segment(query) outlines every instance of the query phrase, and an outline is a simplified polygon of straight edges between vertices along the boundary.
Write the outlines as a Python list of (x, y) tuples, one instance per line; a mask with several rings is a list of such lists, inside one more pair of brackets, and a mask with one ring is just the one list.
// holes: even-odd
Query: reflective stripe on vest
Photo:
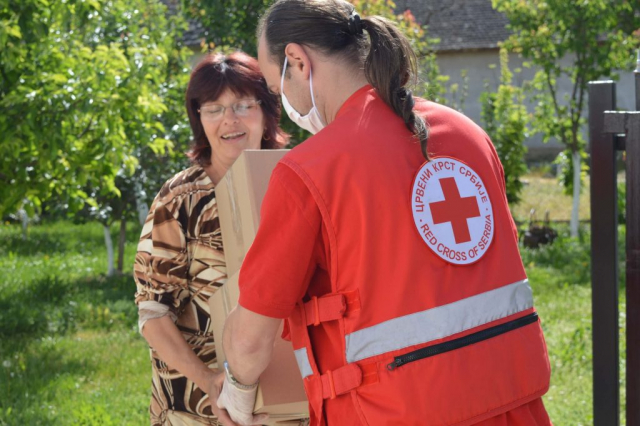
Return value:
[(386, 321), (376, 325), (346, 335), (346, 358), (349, 363), (359, 361), (373, 356), (448, 337), (456, 334), (529, 309), (533, 307), (532, 293), (527, 279), (445, 305)]
[(309, 376), (313, 375), (313, 372), (308, 356), (307, 348), (301, 348), (303, 349), (293, 350), (303, 379)]

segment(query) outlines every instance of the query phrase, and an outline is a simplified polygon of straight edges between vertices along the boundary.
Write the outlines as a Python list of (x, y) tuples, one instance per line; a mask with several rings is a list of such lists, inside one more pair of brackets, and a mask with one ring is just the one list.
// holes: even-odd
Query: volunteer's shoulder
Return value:
[(473, 147), (480, 149), (488, 149), (491, 144), (489, 137), (481, 127), (468, 117), (458, 111), (443, 105), (430, 101), (419, 99), (416, 103), (416, 111), (426, 120), (429, 131), (429, 145), (437, 151), (443, 151), (453, 155), (458, 151), (463, 154), (466, 149)]
[(197, 164), (179, 172), (165, 182), (158, 194), (156, 199), (164, 204), (172, 203), (194, 193), (198, 193), (203, 195), (214, 191), (215, 187), (203, 168)]

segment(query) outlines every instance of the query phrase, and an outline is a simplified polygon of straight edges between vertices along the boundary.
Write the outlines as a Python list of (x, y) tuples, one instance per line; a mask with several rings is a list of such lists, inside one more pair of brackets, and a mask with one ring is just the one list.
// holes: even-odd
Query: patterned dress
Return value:
[[(181, 172), (165, 183), (152, 205), (141, 234), (134, 266), (134, 276), (137, 287), (135, 298), (142, 317), (143, 312), (165, 310), (173, 318), (186, 341), (200, 359), (210, 368), (217, 368), (216, 352), (208, 300), (226, 280), (226, 268), (214, 189), (214, 185), (202, 167), (195, 166)], [(177, 371), (170, 368), (160, 359), (155, 351), (151, 348), (152, 378), (152, 394), (150, 408), (151, 425), (219, 425), (212, 413), (207, 395), (190, 380)]]

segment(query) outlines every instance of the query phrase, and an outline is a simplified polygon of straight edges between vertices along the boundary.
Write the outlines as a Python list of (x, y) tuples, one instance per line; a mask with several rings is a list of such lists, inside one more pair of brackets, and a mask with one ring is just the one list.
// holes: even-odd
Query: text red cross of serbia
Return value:
[(455, 179), (452, 177), (439, 180), (445, 199), (445, 200), (429, 204), (434, 224), (450, 222), (452, 227), (456, 244), (468, 242), (471, 238), (467, 219), (480, 216), (479, 206), (475, 196), (461, 198)]

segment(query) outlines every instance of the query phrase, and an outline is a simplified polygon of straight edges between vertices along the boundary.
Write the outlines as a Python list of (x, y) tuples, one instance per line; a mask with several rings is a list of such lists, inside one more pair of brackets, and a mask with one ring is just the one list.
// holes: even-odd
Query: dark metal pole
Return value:
[[(627, 122), (626, 143), (626, 266), (626, 287), (627, 321), (626, 337), (627, 349), (626, 369), (627, 393), (626, 399), (627, 405), (627, 426), (640, 426), (640, 113), (630, 114)], [(637, 67), (635, 74), (636, 92), (636, 110), (640, 111), (640, 51), (639, 49)]]
[(636, 69), (634, 73), (635, 75), (635, 84), (636, 106), (636, 111), (640, 111), (640, 49), (638, 49), (637, 56), (637, 64)]
[(592, 261), (592, 307), (594, 426), (616, 426), (620, 424), (619, 366), (618, 307), (617, 236), (617, 192), (614, 135), (604, 133), (604, 110), (616, 110), (615, 82), (589, 82), (589, 131), (591, 159), (591, 239)]

